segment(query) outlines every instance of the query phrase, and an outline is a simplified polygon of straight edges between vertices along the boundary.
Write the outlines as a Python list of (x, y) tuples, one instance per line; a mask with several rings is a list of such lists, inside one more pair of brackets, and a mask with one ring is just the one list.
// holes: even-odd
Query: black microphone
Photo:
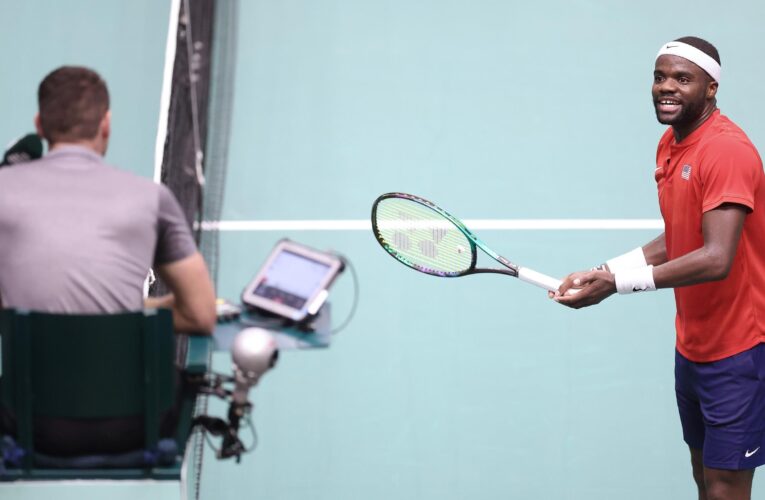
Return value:
[(4, 154), (2, 163), (0, 163), (0, 167), (22, 163), (40, 158), (43, 154), (43, 143), (41, 138), (35, 133), (30, 133), (20, 138), (7, 149)]

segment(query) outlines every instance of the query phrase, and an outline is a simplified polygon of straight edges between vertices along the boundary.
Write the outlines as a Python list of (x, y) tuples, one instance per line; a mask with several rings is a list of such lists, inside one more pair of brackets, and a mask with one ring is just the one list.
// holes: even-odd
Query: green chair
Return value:
[[(3, 309), (0, 313), (0, 331), (2, 354), (0, 372), (0, 406), (14, 414), (17, 428), (15, 442), (19, 463), (0, 472), (0, 480), (86, 478), (133, 479), (137, 478), (178, 479), (181, 473), (178, 455), (183, 453), (190, 432), (196, 396), (192, 386), (186, 386), (184, 373), (203, 375), (208, 369), (212, 346), (210, 337), (173, 335), (171, 311), (163, 310), (104, 315), (63, 315)], [(33, 439), (35, 422), (45, 418), (94, 419), (121, 417), (142, 418), (144, 425), (144, 446), (131, 454), (76, 457), (52, 457), (35, 452)], [(175, 450), (167, 448), (168, 440), (160, 440), (160, 417), (175, 403), (180, 412), (176, 434), (169, 444), (175, 443)], [(171, 452), (170, 464), (158, 465), (152, 460), (161, 454), (164, 445), (165, 457)]]

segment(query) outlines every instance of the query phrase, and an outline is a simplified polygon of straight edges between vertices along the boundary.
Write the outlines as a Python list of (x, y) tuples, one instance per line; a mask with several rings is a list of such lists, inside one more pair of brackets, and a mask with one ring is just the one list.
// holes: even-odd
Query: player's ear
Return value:
[(110, 137), (111, 129), (111, 111), (108, 109), (101, 121), (100, 126), (100, 131), (101, 135), (104, 139), (108, 139)]
[(35, 128), (37, 133), (41, 138), (44, 137), (43, 130), (41, 124), (40, 114), (36, 113), (34, 117), (34, 122)]
[(714, 99), (719, 85), (717, 81), (711, 80), (708, 85), (706, 95), (707, 99)]

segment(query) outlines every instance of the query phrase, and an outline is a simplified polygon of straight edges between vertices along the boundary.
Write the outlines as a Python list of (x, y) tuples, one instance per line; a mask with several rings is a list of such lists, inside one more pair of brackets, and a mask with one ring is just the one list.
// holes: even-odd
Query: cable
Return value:
[(247, 422), (250, 428), (252, 435), (253, 441), (250, 446), (245, 449), (244, 453), (248, 453), (254, 451), (257, 446), (259, 441), (257, 432), (254, 424), (251, 417), (247, 417)]
[[(201, 482), (205, 440), (208, 439), (208, 433), (203, 427), (197, 426), (193, 431), (193, 439), (190, 446), (193, 448), (192, 456), (194, 460), (192, 464), (192, 471), (194, 494), (194, 500), (199, 500), (201, 489)], [(194, 416), (207, 415), (209, 398), (204, 394), (198, 394), (194, 412)], [(208, 366), (210, 366), (212, 361), (212, 354), (208, 358)]]
[(345, 256), (337, 252), (332, 252), (339, 257), (345, 266), (348, 267), (351, 272), (354, 287), (353, 302), (351, 308), (345, 320), (337, 327), (329, 331), (330, 335), (334, 335), (346, 328), (353, 318), (355, 316), (359, 301), (360, 289), (358, 277), (355, 268), (350, 260)]
[(201, 143), (201, 136), (199, 122), (199, 115), (197, 97), (197, 85), (198, 75), (194, 74), (197, 65), (194, 56), (191, 13), (189, 0), (184, 0), (184, 6), (186, 21), (187, 19), (186, 28), (187, 33), (186, 40), (186, 44), (188, 63), (188, 70), (191, 111), (192, 125), (192, 136), (195, 152), (195, 171), (197, 183), (202, 188), (205, 184), (205, 179), (202, 167), (203, 153)]
[[(203, 216), (203, 192), (205, 185), (205, 179), (203, 169), (203, 165), (204, 153), (202, 149), (200, 128), (199, 121), (199, 112), (197, 98), (197, 84), (198, 76), (196, 72), (199, 60), (195, 57), (190, 4), (189, 0), (184, 0), (184, 16), (186, 23), (186, 46), (189, 84), (189, 94), (191, 111), (192, 133), (192, 137), (195, 156), (195, 177), (199, 188), (197, 192), (197, 211), (196, 215), (197, 221), (201, 223)], [(196, 244), (199, 245), (201, 236), (201, 232), (199, 230), (195, 236)]]

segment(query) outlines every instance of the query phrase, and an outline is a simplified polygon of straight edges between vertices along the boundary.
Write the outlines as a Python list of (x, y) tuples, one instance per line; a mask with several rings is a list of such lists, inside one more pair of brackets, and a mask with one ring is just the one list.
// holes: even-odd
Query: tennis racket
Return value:
[[(409, 194), (393, 192), (381, 195), (373, 204), (371, 217), (374, 235), (379, 243), (390, 255), (403, 264), (423, 273), (441, 277), (458, 277), (481, 273), (497, 273), (511, 276), (553, 292), (558, 290), (562, 281), (515, 264), (493, 251), (477, 237), (458, 219), (428, 200)], [(478, 248), (504, 267), (498, 268), (476, 268)]]

